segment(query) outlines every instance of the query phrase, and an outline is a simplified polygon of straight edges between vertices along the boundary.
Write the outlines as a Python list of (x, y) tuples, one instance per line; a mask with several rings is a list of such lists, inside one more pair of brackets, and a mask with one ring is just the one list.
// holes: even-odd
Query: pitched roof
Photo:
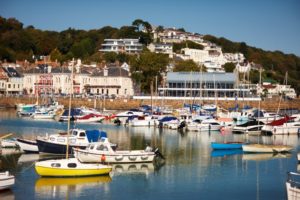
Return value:
[(104, 70), (108, 70), (108, 75), (106, 76), (116, 77), (120, 77), (120, 76), (124, 77), (128, 77), (129, 76), (129, 72), (126, 70), (120, 67), (108, 67), (110, 68), (103, 69), (100, 71), (96, 71), (91, 75), (94, 76), (104, 76)]

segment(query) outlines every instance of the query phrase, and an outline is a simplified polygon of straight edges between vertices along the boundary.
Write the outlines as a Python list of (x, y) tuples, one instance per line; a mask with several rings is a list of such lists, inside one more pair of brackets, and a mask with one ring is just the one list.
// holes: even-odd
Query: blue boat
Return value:
[(211, 148), (215, 150), (233, 149), (242, 149), (242, 146), (246, 143), (240, 142), (225, 142), (221, 143), (215, 142), (211, 142)]

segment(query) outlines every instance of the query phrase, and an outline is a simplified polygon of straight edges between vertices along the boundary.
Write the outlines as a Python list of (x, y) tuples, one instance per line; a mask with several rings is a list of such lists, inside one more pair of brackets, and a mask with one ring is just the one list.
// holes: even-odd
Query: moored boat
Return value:
[(54, 154), (66, 154), (67, 144), (69, 141), (69, 146), (68, 153), (72, 155), (72, 147), (79, 148), (84, 148), (91, 142), (97, 142), (101, 135), (101, 132), (98, 130), (90, 130), (76, 129), (72, 129), (71, 131), (70, 129), (70, 134), (64, 133), (55, 134), (51, 135), (48, 137), (37, 138), (37, 142), (39, 153)]
[(35, 163), (35, 167), (36, 171), (40, 176), (59, 177), (69, 177), (88, 176), (107, 175), (112, 169), (112, 167), (107, 165), (99, 164), (86, 164), (79, 162), (77, 158), (67, 158), (69, 159), (50, 160), (42, 161)]
[(89, 144), (86, 149), (78, 149), (74, 148), (75, 157), (77, 157), (79, 161), (87, 163), (98, 163), (102, 162), (113, 163), (134, 163), (147, 162), (151, 162), (153, 161), (156, 154), (152, 149), (153, 148), (148, 147), (144, 150), (122, 151), (117, 151), (112, 148), (107, 138), (100, 138), (102, 139), (98, 142)]
[(275, 145), (257, 144), (248, 144), (250, 145), (245, 145), (241, 148), (243, 148), (243, 152), (254, 153), (271, 153), (286, 152), (290, 152), (293, 148), (292, 146), (284, 145)]
[(225, 142), (221, 143), (217, 142), (211, 142), (211, 148), (215, 150), (233, 149), (242, 149), (242, 146), (246, 144), (242, 142)]
[(289, 200), (293, 200), (300, 199), (300, 173), (294, 172), (288, 172), (287, 175), (286, 187), (287, 193), (287, 199)]
[(15, 177), (13, 175), (9, 175), (11, 174), (7, 171), (5, 172), (1, 172), (0, 175), (0, 190), (4, 190), (7, 189), (13, 185), (14, 185), (15, 181)]
[(36, 140), (29, 140), (27, 139), (17, 138), (17, 144), (20, 148), (20, 150), (26, 153), (39, 153), (38, 148)]

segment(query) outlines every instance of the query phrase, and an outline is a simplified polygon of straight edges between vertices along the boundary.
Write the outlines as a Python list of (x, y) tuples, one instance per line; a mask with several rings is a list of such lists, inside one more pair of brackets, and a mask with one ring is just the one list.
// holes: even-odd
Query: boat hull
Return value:
[(87, 150), (74, 149), (75, 154), (78, 159), (80, 162), (93, 163), (107, 162), (108, 163), (138, 163), (153, 162), (155, 156), (155, 152), (149, 152), (141, 154), (135, 153), (121, 154), (115, 153), (117, 154), (113, 154), (105, 153), (107, 154), (99, 153), (94, 153), (86, 151)]
[[(99, 164), (84, 164), (80, 163), (77, 159), (72, 158), (70, 159), (54, 160), (50, 160), (39, 162), (35, 164), (35, 169), (37, 173), (41, 176), (52, 177), (77, 177), (88, 176), (107, 175), (112, 169), (112, 167), (110, 166)], [(76, 167), (70, 167), (69, 164), (76, 165)], [(62, 165), (60, 167), (56, 167), (57, 163)]]
[(279, 145), (269, 145), (255, 144), (251, 144), (249, 145), (245, 145), (242, 147), (244, 152), (253, 153), (273, 153), (284, 152), (288, 152), (292, 150), (293, 148), (291, 146)]
[[(67, 150), (67, 145), (65, 144), (52, 143), (50, 142), (37, 139), (37, 144), (39, 153), (52, 154), (66, 154)], [(82, 149), (86, 147), (86, 145), (82, 146), (76, 145), (69, 145), (68, 153), (71, 154), (73, 154), (72, 148), (80, 148)]]
[(245, 144), (243, 143), (233, 142), (229, 143), (231, 142), (227, 143), (220, 143), (212, 142), (211, 144), (211, 148), (215, 150), (219, 150), (232, 149), (242, 149), (242, 146)]
[(23, 150), (26, 153), (37, 153), (39, 152), (38, 149), (37, 143), (34, 141), (23, 139), (18, 138), (17, 140), (17, 144), (18, 144), (22, 152)]
[(6, 172), (4, 173), (0, 173), (0, 190), (4, 190), (7, 189), (13, 185), (14, 185), (15, 181), (15, 180), (14, 176), (8, 174), (10, 173)]

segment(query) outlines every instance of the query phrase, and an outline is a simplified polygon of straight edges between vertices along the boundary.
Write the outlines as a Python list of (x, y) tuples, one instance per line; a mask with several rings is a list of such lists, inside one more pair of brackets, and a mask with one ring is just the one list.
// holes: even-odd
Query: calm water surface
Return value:
[[(298, 150), (299, 140), (297, 136), (253, 137), (228, 133), (222, 135), (218, 132), (204, 133), (181, 133), (175, 130), (161, 130), (150, 128), (117, 127), (106, 122), (102, 124), (85, 125), (81, 124), (75, 127), (90, 129), (100, 129), (106, 131), (111, 142), (119, 144), (119, 149), (144, 149), (147, 144), (158, 148), (166, 158), (165, 162), (158, 162), (154, 164), (120, 165), (113, 165), (114, 169), (110, 176), (79, 178), (42, 178), (37, 175), (34, 168), (34, 161), (48, 158), (36, 155), (13, 153), (5, 151), (1, 157), (0, 171), (8, 170), (16, 176), (16, 183), (11, 190), (0, 194), (0, 199), (125, 199), (221, 199), (283, 199), (287, 199), (285, 184), (287, 171), (297, 171), (297, 161), (296, 154)], [(53, 121), (36, 121), (16, 117), (15, 110), (0, 110), (0, 133), (14, 132), (16, 136), (21, 136), (29, 138), (34, 136), (55, 133), (60, 130), (66, 130), (67, 124)], [(294, 146), (294, 151), (290, 154), (280, 154), (276, 155), (268, 154), (244, 154), (240, 151), (212, 151), (210, 147), (210, 141), (224, 141), (229, 140), (256, 142), (268, 144), (286, 144)]]

